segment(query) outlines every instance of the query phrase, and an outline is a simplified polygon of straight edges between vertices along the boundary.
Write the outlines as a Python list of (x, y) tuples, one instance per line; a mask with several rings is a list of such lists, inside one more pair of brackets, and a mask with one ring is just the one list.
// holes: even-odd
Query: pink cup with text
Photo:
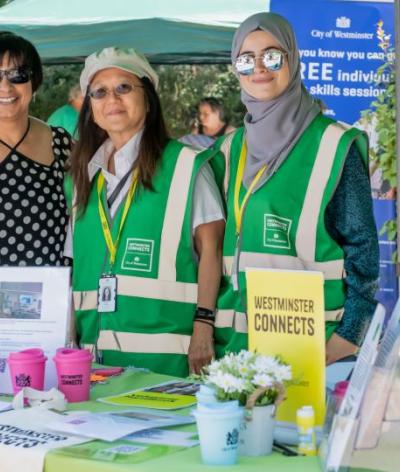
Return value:
[(43, 390), (44, 386), (45, 369), (45, 365), (47, 358), (44, 354), (43, 350), (38, 348), (31, 348), (16, 352), (10, 353), (7, 360), (9, 367), (14, 395), (18, 393), (23, 387), (30, 387), (39, 390)]
[(93, 357), (89, 350), (85, 349), (77, 349), (59, 348), (53, 359), (56, 366), (58, 382), (58, 388), (65, 396), (68, 402), (79, 402), (89, 400), (91, 366)]

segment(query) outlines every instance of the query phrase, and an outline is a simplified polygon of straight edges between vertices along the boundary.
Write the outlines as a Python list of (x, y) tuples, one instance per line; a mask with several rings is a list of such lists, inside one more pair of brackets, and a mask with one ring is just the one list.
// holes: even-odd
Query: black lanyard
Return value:
[(132, 173), (132, 169), (130, 169), (122, 178), (117, 185), (110, 196), (107, 200), (107, 205), (110, 210), (112, 206), (122, 189), (129, 177)]
[(28, 134), (30, 130), (30, 120), (28, 117), (28, 124), (25, 132), (20, 140), (13, 146), (11, 146), (7, 143), (1, 139), (0, 138), (0, 143), (1, 143), (12, 151), (16, 150), (18, 147), (24, 140)]

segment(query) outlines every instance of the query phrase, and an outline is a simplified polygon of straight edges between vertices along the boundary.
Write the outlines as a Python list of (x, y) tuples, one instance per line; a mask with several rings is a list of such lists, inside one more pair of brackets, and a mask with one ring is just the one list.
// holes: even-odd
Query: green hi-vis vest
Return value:
[[(219, 295), (215, 334), (217, 356), (221, 356), (227, 351), (234, 352), (247, 347), (246, 287), (245, 276), (245, 267), (285, 269), (315, 270), (324, 272), (325, 321), (341, 320), (345, 300), (344, 269), (344, 254), (342, 249), (327, 232), (324, 221), (326, 208), (336, 189), (351, 144), (356, 140), (366, 165), (368, 160), (368, 143), (364, 134), (356, 129), (347, 127), (319, 114), (307, 128), (278, 171), (250, 196), (243, 213), (240, 235), (236, 236), (234, 205), (234, 189), (240, 153), (244, 137), (243, 127), (218, 142), (225, 160), (219, 157), (212, 160), (214, 171), (226, 195), (227, 203), (227, 219), (224, 246), (224, 276)], [(242, 185), (240, 191), (240, 205), (247, 189)]]
[[(193, 327), (193, 321), (197, 300), (197, 265), (193, 246), (191, 217), (194, 182), (200, 167), (216, 152), (210, 151), (199, 153), (175, 141), (170, 141), (165, 149), (152, 182), (155, 191), (138, 188), (128, 212), (122, 232), (113, 271), (117, 278), (117, 302), (116, 313), (97, 313), (97, 294), (99, 278), (109, 271), (109, 257), (99, 217), (97, 183), (99, 173), (95, 176), (86, 212), (80, 217), (73, 208), (73, 292), (77, 333), (81, 346), (93, 348), (96, 344), (105, 364), (123, 366), (132, 365), (175, 376), (186, 376), (188, 372), (187, 354)], [(116, 241), (125, 201), (123, 201), (110, 225), (111, 234)], [(70, 178), (66, 185), (66, 192), (70, 207), (73, 200), (73, 190)], [(106, 192), (103, 187), (103, 207), (107, 209)]]

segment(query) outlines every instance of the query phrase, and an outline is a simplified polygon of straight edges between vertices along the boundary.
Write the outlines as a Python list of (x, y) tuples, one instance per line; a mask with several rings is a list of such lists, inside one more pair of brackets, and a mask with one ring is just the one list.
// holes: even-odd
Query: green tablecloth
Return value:
[[(148, 472), (160, 471), (165, 472), (193, 472), (220, 471), (225, 468), (202, 465), (199, 447), (182, 450), (135, 464), (120, 464), (84, 459), (63, 454), (62, 451), (54, 451), (47, 454), (45, 464), (45, 472), (121, 472), (125, 471)], [(121, 410), (121, 408), (96, 402), (97, 398), (130, 390), (170, 380), (172, 377), (144, 372), (134, 372), (128, 370), (122, 375), (111, 380), (108, 384), (95, 386), (91, 392), (91, 401), (69, 405), (70, 410), (102, 411)], [(256, 458), (239, 457), (238, 464), (229, 468), (243, 472), (264, 472), (268, 470), (272, 472), (316, 472), (320, 470), (318, 457), (287, 457), (275, 452), (268, 456)], [(359, 469), (351, 468), (352, 472), (368, 472), (378, 469)], [(184, 410), (179, 410), (184, 414)], [(187, 426), (180, 429), (189, 428)]]

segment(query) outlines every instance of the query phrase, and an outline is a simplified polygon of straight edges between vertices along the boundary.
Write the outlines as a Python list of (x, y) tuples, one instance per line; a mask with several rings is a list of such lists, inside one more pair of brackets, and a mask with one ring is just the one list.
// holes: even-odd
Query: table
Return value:
[[(215, 466), (204, 466), (201, 461), (199, 446), (136, 464), (118, 464), (78, 458), (64, 455), (59, 451), (52, 451), (46, 456), (44, 472), (123, 472), (127, 471), (144, 472), (207, 472), (228, 470), (227, 468)], [(120, 376), (112, 379), (106, 385), (96, 385), (91, 391), (91, 401), (68, 405), (68, 410), (89, 410), (93, 412), (102, 411), (121, 410), (121, 407), (104, 404), (95, 401), (97, 398), (127, 391), (171, 380), (173, 377), (146, 372), (127, 371)], [(320, 472), (319, 461), (317, 457), (288, 457), (275, 452), (268, 456), (253, 458), (239, 457), (238, 464), (229, 468), (242, 472)], [(397, 469), (355, 468), (351, 467), (351, 472), (393, 472)], [(368, 467), (368, 462), (364, 465), (360, 463), (359, 467)], [(180, 428), (183, 430), (191, 427), (186, 426)], [(186, 410), (179, 410), (184, 414)]]

